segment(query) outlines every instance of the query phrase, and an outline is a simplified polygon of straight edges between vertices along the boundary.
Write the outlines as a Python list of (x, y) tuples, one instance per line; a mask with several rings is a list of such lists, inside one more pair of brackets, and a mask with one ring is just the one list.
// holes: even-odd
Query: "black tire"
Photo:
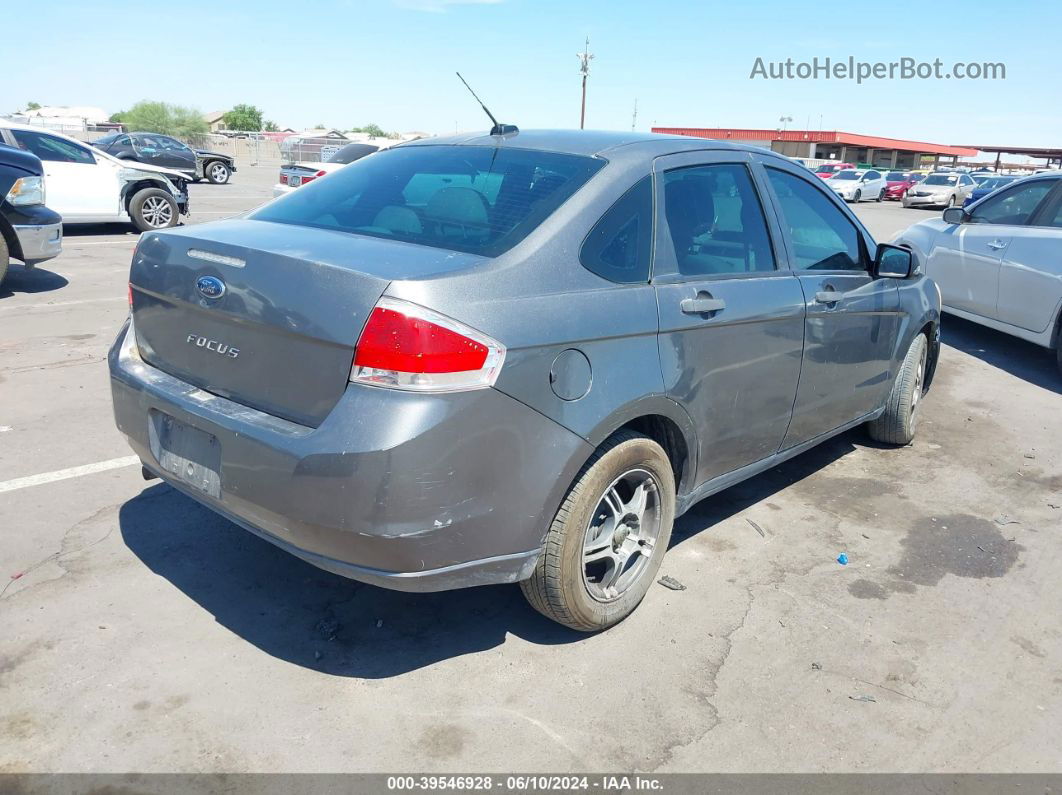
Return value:
[[(169, 192), (156, 188), (145, 188), (136, 193), (129, 202), (129, 213), (133, 223), (139, 231), (144, 232), (173, 227), (177, 225), (179, 218), (179, 211), (175, 200)], [(166, 205), (169, 209), (167, 214)]]
[(876, 200), (877, 202), (881, 202), (884, 200), (886, 191), (882, 189), (879, 194)]
[[(671, 464), (663, 448), (654, 439), (629, 431), (621, 431), (608, 438), (582, 468), (557, 512), (546, 535), (543, 553), (530, 579), (519, 584), (531, 606), (547, 617), (573, 629), (588, 632), (602, 630), (623, 620), (636, 608), (653, 582), (669, 543), (675, 512), (675, 482)], [(591, 523), (602, 518), (607, 493), (614, 494), (627, 482), (624, 478), (642, 476), (649, 487), (644, 493), (645, 516), (651, 517), (652, 525), (628, 527), (626, 515), (623, 522), (614, 521), (609, 530), (604, 522), (596, 526), (608, 540), (600, 551), (610, 555), (623, 552), (631, 541), (635, 552), (618, 569), (629, 581), (616, 593), (602, 596), (602, 582), (592, 582), (594, 575), (589, 573), (598, 563), (584, 561), (584, 548), (592, 531)], [(634, 493), (620, 506), (625, 512), (636, 500)], [(648, 536), (655, 532), (651, 543), (637, 539), (638, 535)]]
[(915, 435), (928, 367), (928, 343), (925, 335), (920, 333), (915, 337), (910, 346), (887, 399), (884, 414), (867, 424), (869, 435), (878, 442), (901, 446), (910, 444)]
[(861, 190), (857, 189), (853, 194), (852, 203), (856, 203), (860, 202), (861, 198)]
[(226, 184), (229, 180), (231, 176), (231, 170), (229, 166), (222, 161), (214, 160), (207, 162), (204, 166), (204, 175), (209, 182), (213, 184)]
[(10, 255), (7, 243), (1, 232), (0, 235), (0, 288), (2, 285), (7, 273), (10, 261)]

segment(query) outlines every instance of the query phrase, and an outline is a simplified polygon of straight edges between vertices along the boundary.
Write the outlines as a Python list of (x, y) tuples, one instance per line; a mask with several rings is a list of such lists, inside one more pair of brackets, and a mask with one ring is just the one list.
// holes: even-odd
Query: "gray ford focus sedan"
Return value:
[(326, 570), (392, 589), (426, 591), (517, 581), (535, 609), (572, 628), (595, 631), (620, 621), (639, 604), (661, 565), (675, 518), (701, 499), (863, 422), (874, 439), (898, 445), (910, 443), (939, 352), (940, 294), (909, 249), (876, 244), (849, 209), (809, 171), (770, 151), (707, 140), (642, 134), (503, 130), (501, 134), (423, 140), (374, 154), (237, 219), (143, 234), (130, 266), (130, 317), (109, 353), (115, 420), (150, 474), (286, 550)]

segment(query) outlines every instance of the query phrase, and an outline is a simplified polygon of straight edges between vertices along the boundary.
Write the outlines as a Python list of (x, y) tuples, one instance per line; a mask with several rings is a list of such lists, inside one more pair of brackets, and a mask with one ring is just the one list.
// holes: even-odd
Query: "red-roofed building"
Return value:
[(788, 156), (814, 160), (831, 160), (872, 165), (879, 168), (892, 168), (907, 169), (921, 167), (923, 158), (931, 158), (933, 166), (938, 164), (941, 157), (950, 158), (953, 164), (961, 157), (973, 157), (978, 151), (972, 148), (856, 134), (839, 131), (666, 127), (653, 127), (651, 132), (730, 141), (761, 146)]

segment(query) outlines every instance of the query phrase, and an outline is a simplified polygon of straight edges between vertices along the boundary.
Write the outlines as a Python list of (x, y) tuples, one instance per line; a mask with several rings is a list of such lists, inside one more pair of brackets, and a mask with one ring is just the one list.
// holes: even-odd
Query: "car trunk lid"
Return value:
[(412, 278), (467, 266), (482, 258), (447, 251), (298, 226), (246, 220), (235, 220), (145, 235), (136, 251), (130, 275), (134, 327), (141, 356), (150, 364), (207, 391), (279, 417), (316, 428), (322, 422), (347, 387), (355, 345), (367, 317), (392, 278)]

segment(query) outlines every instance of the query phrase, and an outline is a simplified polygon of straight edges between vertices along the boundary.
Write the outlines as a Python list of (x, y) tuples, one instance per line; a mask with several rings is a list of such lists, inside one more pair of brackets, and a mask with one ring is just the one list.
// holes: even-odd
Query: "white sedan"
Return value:
[(274, 185), (273, 193), (274, 197), (284, 195), (306, 183), (335, 171), (350, 163), (384, 148), (388, 148), (387, 144), (382, 145), (358, 143), (349, 143), (337, 151), (325, 162), (305, 161), (288, 164), (281, 167), (278, 184)]
[(857, 202), (869, 200), (882, 201), (886, 195), (887, 183), (884, 174), (874, 169), (845, 169), (839, 171), (827, 180), (825, 184), (835, 191), (841, 198), (848, 202)]
[(1062, 310), (1062, 179), (1062, 172), (1021, 179), (992, 193), (966, 208), (954, 207), (945, 210), (942, 217), (921, 221), (896, 236), (894, 243), (916, 249), (928, 275), (940, 286), (943, 311), (1055, 350), (1062, 369), (1062, 346), (1060, 342), (1060, 314)]
[(48, 207), (62, 216), (64, 225), (114, 222), (131, 223), (141, 231), (172, 227), (178, 223), (180, 214), (188, 214), (187, 176), (177, 171), (150, 165), (121, 161), (78, 140), (44, 128), (18, 124), (0, 119), (0, 142), (36, 154), (44, 166)]

